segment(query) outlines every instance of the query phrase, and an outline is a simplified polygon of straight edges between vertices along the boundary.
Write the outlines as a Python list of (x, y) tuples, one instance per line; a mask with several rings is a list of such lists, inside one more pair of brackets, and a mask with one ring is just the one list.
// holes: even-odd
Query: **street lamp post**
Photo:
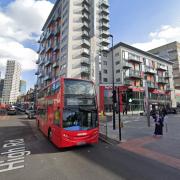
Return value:
[(114, 47), (113, 40), (113, 35), (110, 34), (109, 36), (111, 37), (112, 41), (112, 88), (113, 88), (112, 92), (113, 96), (112, 95), (113, 99), (112, 97), (113, 109), (113, 130), (117, 129), (116, 128), (115, 121), (115, 110), (116, 96), (116, 92), (114, 84), (114, 58), (113, 47), (114, 49), (113, 45)]

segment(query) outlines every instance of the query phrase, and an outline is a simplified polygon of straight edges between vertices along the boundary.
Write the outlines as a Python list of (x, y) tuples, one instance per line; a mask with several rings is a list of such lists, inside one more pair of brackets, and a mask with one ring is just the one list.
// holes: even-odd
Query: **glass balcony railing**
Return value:
[(149, 66), (145, 66), (145, 73), (156, 74), (157, 72), (154, 68)]
[(124, 80), (124, 85), (129, 86), (133, 85), (132, 84), (132, 81), (127, 79)]
[(168, 68), (164, 65), (158, 64), (157, 67), (158, 70), (162, 70), (166, 71), (167, 69)]
[(128, 69), (132, 67), (132, 65), (126, 61), (123, 61), (123, 69)]
[(147, 82), (147, 87), (151, 89), (157, 89), (158, 87), (154, 82), (148, 81)]
[(158, 83), (161, 83), (166, 84), (167, 83), (164, 77), (158, 77)]
[(129, 73), (129, 77), (138, 78), (143, 78), (141, 76), (141, 72), (136, 70), (130, 70)]

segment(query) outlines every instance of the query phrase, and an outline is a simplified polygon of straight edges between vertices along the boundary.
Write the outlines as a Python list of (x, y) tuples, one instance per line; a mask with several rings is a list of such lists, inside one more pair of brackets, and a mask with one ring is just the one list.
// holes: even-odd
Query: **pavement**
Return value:
[[(167, 121), (164, 124), (164, 130), (163, 136), (153, 136), (154, 128), (154, 122), (152, 118), (150, 122), (150, 127), (147, 126), (147, 119), (145, 116), (133, 115), (121, 116), (121, 120), (123, 123), (123, 128), (121, 128), (121, 132), (122, 140), (119, 140), (118, 117), (116, 117), (116, 130), (113, 130), (113, 122), (111, 121), (106, 122), (106, 118), (101, 118), (100, 123), (100, 133), (103, 135), (104, 139), (111, 143), (114, 142), (120, 147), (129, 151), (143, 156), (149, 158), (156, 160), (160, 162), (179, 169), (180, 171), (180, 150), (179, 152), (180, 146), (180, 114), (174, 115), (168, 115)], [(107, 140), (106, 138), (107, 135)]]

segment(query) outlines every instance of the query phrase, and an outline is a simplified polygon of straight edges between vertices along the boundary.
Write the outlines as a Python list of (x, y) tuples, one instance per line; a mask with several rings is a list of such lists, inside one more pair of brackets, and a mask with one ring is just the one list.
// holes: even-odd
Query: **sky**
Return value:
[[(148, 50), (173, 41), (180, 41), (180, 0), (109, 0), (110, 4), (110, 32), (114, 37), (115, 43), (124, 42), (143, 50)], [(41, 33), (41, 30), (56, 0), (0, 0), (0, 71), (2, 71), (2, 77), (4, 76), (6, 63), (7, 59), (14, 59), (20, 62), (22, 69), (22, 73), (21, 78), (27, 81), (27, 89), (34, 86), (36, 79), (35, 73), (37, 68), (35, 62), (38, 58), (37, 52), (38, 46), (37, 40), (38, 40)]]

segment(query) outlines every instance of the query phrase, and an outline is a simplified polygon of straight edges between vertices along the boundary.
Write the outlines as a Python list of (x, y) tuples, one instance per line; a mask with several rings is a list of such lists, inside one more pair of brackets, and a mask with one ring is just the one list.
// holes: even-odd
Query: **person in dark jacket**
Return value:
[(151, 114), (153, 118), (155, 123), (155, 127), (154, 134), (155, 136), (159, 135), (163, 135), (163, 126), (164, 116), (162, 112), (163, 111), (159, 111), (159, 113), (156, 113), (156, 111), (152, 111)]

